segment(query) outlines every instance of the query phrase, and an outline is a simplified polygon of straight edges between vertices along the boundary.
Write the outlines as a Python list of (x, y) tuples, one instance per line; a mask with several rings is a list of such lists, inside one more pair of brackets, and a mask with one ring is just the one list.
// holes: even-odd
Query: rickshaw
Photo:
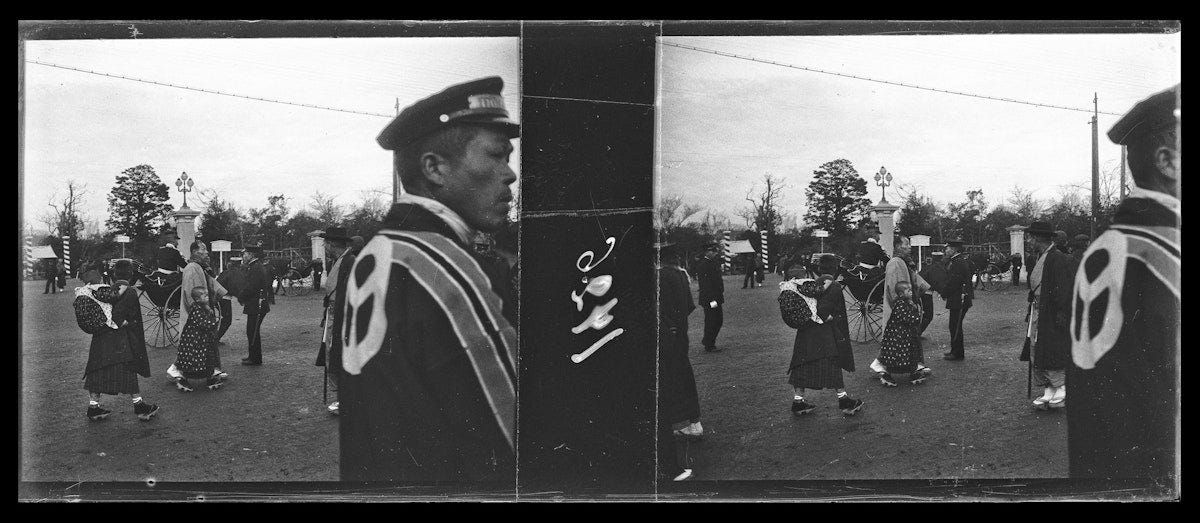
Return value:
[(313, 292), (313, 267), (311, 262), (300, 257), (274, 258), (270, 260), (270, 265), (275, 275), (275, 284), (279, 294), (286, 295), (303, 296)]
[(182, 272), (166, 273), (161, 272), (155, 267), (144, 265), (131, 259), (137, 274), (135, 286), (137, 290), (142, 312), (146, 345), (155, 348), (167, 348), (177, 346), (181, 329), (180, 320)]
[(818, 266), (821, 256), (832, 255), (838, 260), (839, 266), (838, 280), (842, 285), (843, 298), (845, 302), (850, 339), (859, 343), (863, 343), (876, 340), (882, 333), (884, 291), (883, 286), (885, 270), (882, 265), (869, 269), (859, 265), (848, 266), (848, 260), (833, 253), (814, 253), (805, 267), (809, 277), (815, 278), (819, 274)]
[(1010, 278), (1009, 274), (1011, 269), (1011, 258), (995, 253), (988, 255), (981, 253), (974, 253), (969, 258), (975, 272), (974, 284), (976, 288), (992, 291), (1001, 289), (1006, 281)]

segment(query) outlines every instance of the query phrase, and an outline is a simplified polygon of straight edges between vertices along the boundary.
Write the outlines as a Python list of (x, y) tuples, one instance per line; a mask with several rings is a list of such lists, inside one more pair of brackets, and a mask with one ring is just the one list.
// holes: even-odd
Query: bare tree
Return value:
[(656, 227), (666, 236), (679, 227), (692, 216), (700, 212), (703, 208), (698, 205), (684, 203), (682, 196), (672, 194), (661, 199), (655, 211)]
[(77, 238), (84, 225), (84, 221), (78, 209), (87, 193), (86, 186), (73, 179), (68, 179), (66, 185), (66, 196), (59, 200), (57, 191), (51, 196), (48, 206), (52, 208), (55, 222), (52, 228), (60, 236), (69, 235)]
[(1007, 202), (1014, 212), (1023, 222), (1028, 223), (1037, 219), (1042, 213), (1044, 209), (1044, 203), (1033, 197), (1033, 191), (1028, 191), (1024, 190), (1015, 184), (1010, 190)]
[(327, 195), (318, 190), (311, 195), (311, 200), (310, 207), (318, 220), (326, 224), (337, 224), (341, 222), (345, 212), (345, 207), (335, 202), (336, 198), (332, 195)]
[(747, 221), (747, 227), (753, 225), (759, 230), (776, 230), (782, 223), (782, 216), (779, 203), (786, 185), (781, 178), (777, 178), (769, 173), (763, 175), (764, 189), (755, 196), (753, 185), (744, 198), (750, 203), (750, 207), (741, 209), (738, 214)]

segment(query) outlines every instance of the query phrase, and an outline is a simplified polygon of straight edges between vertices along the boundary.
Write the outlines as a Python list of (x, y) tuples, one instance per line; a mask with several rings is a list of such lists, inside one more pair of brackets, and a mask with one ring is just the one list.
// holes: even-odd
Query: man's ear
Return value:
[(445, 159), (436, 153), (430, 152), (426, 152), (420, 158), (420, 162), (422, 173), (422, 178), (429, 184), (430, 188), (435, 188), (442, 187), (446, 182), (444, 168), (447, 163)]
[(1156, 168), (1159, 173), (1173, 181), (1178, 182), (1178, 174), (1177, 170), (1178, 166), (1176, 151), (1169, 147), (1165, 146), (1161, 146), (1156, 151), (1154, 156)]

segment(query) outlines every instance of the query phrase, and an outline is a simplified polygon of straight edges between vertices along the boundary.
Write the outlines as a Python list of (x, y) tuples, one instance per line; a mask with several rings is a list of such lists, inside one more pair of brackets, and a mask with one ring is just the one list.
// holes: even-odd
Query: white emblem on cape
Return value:
[[(1114, 345), (1120, 335), (1125, 318), (1122, 306), (1122, 296), (1128, 251), (1127, 239), (1124, 234), (1111, 230), (1102, 234), (1085, 252), (1075, 277), (1070, 331), (1072, 338), (1072, 357), (1075, 364), (1083, 369), (1093, 369), (1096, 364)], [(1107, 289), (1108, 293), (1101, 327), (1094, 337), (1090, 334), (1089, 319), (1093, 314), (1092, 307), (1100, 305), (1093, 301)], [(1102, 268), (1094, 281), (1088, 282), (1085, 268), (1094, 255), (1104, 256), (1105, 252), (1108, 257), (1107, 264)], [(1083, 310), (1075, 310), (1082, 305)]]
[[(381, 348), (387, 332), (387, 317), (385, 309), (390, 272), (393, 264), (392, 241), (382, 236), (377, 236), (364, 246), (352, 267), (344, 269), (352, 271), (347, 281), (346, 300), (346, 315), (348, 326), (342, 357), (344, 369), (352, 375), (358, 375), (366, 364)], [(367, 260), (371, 260), (374, 266), (361, 285), (357, 276), (358, 268)], [(358, 329), (360, 325), (364, 327), (363, 339), (359, 341), (360, 333)], [(369, 316), (364, 324), (362, 318), (364, 314)], [(363, 308), (369, 300), (369, 307)]]

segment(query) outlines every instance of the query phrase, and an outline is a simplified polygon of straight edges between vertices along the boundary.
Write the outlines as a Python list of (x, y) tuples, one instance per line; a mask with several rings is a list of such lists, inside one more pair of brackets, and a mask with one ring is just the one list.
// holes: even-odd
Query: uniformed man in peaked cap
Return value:
[(494, 232), (506, 224), (513, 196), (509, 186), (517, 179), (508, 162), (520, 127), (510, 117), (502, 97), (503, 81), (497, 76), (449, 87), (404, 109), (379, 135), (378, 144), (393, 152), (395, 168), (404, 189), (384, 219), (382, 231), (368, 240), (356, 257), (343, 298), (335, 306), (344, 307), (342, 373), (339, 393), (341, 422), (341, 476), (342, 480), (513, 482), (515, 475), (515, 316), (508, 278), (491, 263), (480, 263), (472, 247), (478, 232)]
[(951, 338), (951, 350), (945, 353), (943, 359), (953, 361), (959, 361), (965, 358), (963, 322), (966, 313), (972, 305), (974, 293), (973, 277), (975, 272), (971, 263), (964, 251), (963, 242), (960, 238), (947, 239), (946, 254), (946, 282), (943, 296), (950, 314), (949, 327)]
[(1149, 478), (1161, 485), (1179, 486), (1179, 427), (1180, 255), (1179, 228), (1181, 213), (1180, 84), (1137, 103), (1107, 134), (1114, 143), (1127, 146), (1129, 167), (1136, 185), (1117, 209), (1111, 227), (1092, 242), (1084, 254), (1075, 276), (1071, 325), (1071, 360), (1066, 376), (1074, 399), (1068, 411), (1069, 472), (1071, 477), (1102, 478)]

